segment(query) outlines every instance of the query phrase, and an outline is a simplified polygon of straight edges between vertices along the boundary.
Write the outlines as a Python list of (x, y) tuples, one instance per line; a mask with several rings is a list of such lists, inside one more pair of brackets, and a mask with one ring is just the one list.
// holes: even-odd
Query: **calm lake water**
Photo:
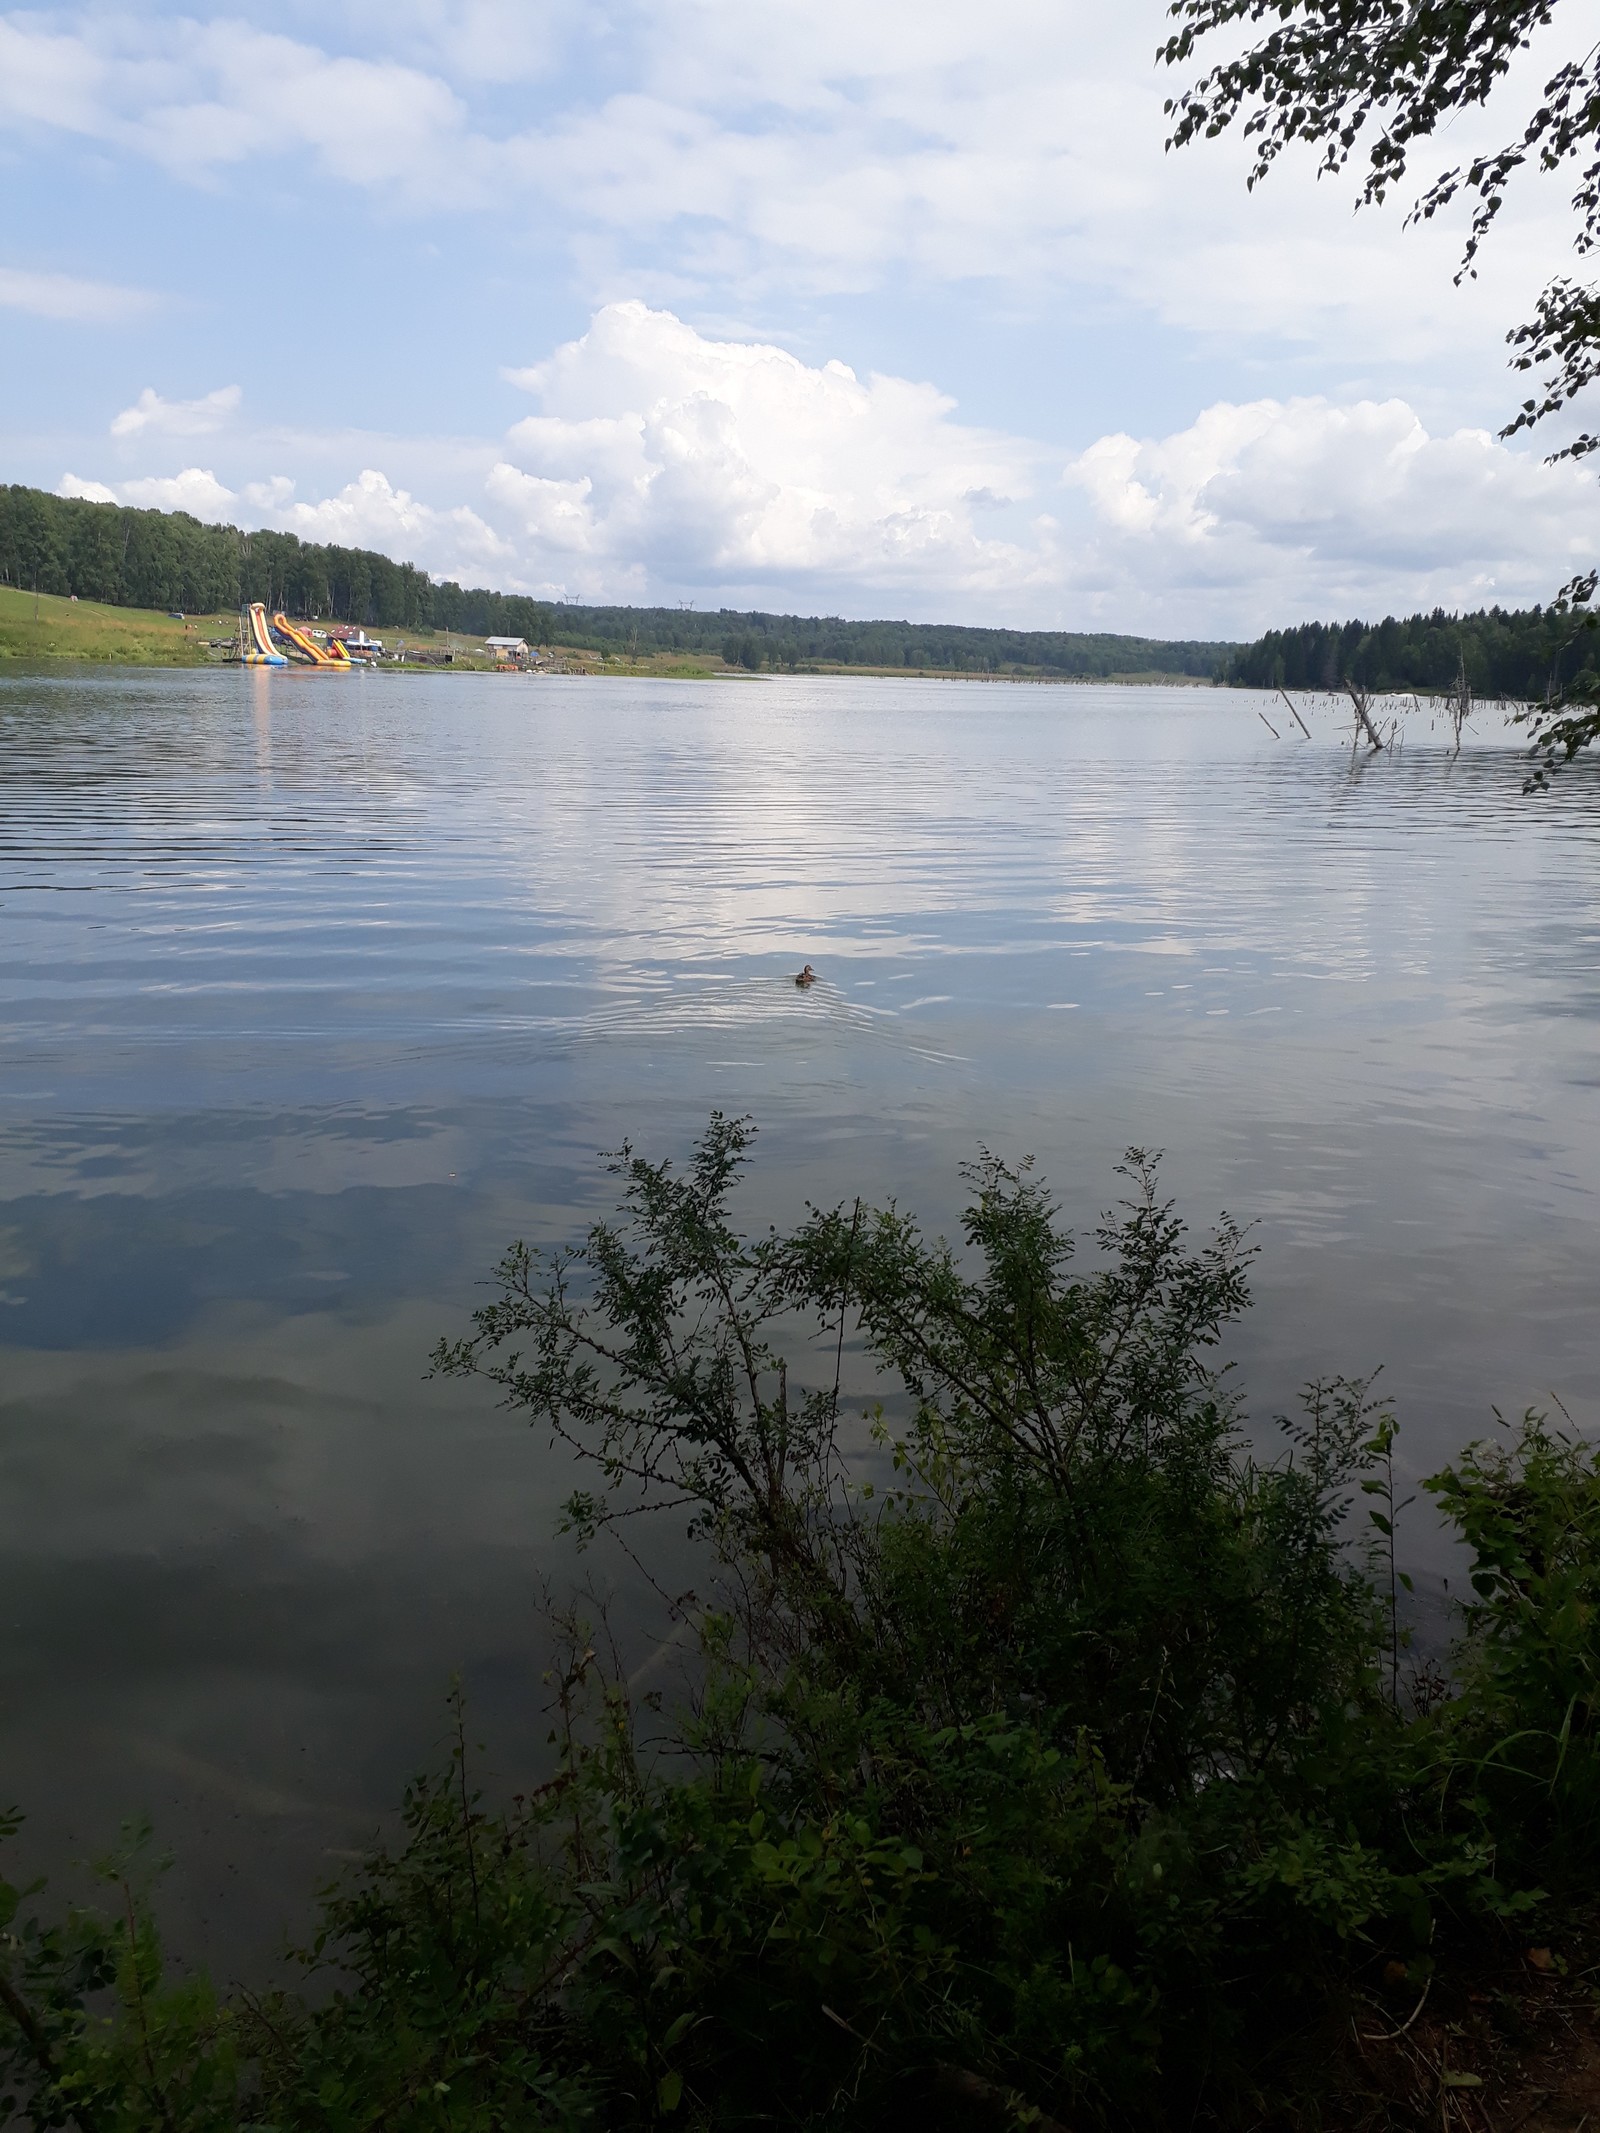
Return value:
[[(1263, 1417), (1314, 1373), (1384, 1367), (1410, 1473), (1423, 1473), (1505, 1410), (1557, 1396), (1585, 1427), (1600, 1417), (1600, 763), (1525, 801), (1518, 741), (1489, 716), (1457, 760), (1415, 712), (1401, 753), (1353, 771), (1345, 718), (1323, 702), (1292, 741), (1269, 701), (1238, 693), (811, 680), (699, 683), (215, 672), (0, 681), (0, 1598), (5, 1626), (0, 1789), (30, 1810), (30, 1856), (56, 1865), (110, 1841), (122, 1814), (147, 1811), (177, 1856), (166, 1905), (181, 1945), (250, 1966), (442, 1737), (449, 1676), (463, 1675), (490, 1770), (513, 1777), (542, 1741), (540, 1587), (576, 1574), (552, 1527), (567, 1476), (542, 1442), (472, 1388), (423, 1382), (432, 1341), (458, 1330), (506, 1242), (568, 1238), (604, 1199), (595, 1153), (621, 1141), (681, 1152), (711, 1107), (754, 1113), (763, 1131), (749, 1214), (785, 1220), (811, 1200), (892, 1193), (947, 1226), (977, 1145), (1037, 1158), (1077, 1223), (1109, 1205), (1126, 1145), (1167, 1149), (1166, 1183), (1198, 1226), (1224, 1208), (1258, 1223), (1257, 1308), (1233, 1348)], [(808, 959), (822, 980), (806, 995), (788, 977)], [(1420, 1510), (1411, 1546), (1439, 1568)]]

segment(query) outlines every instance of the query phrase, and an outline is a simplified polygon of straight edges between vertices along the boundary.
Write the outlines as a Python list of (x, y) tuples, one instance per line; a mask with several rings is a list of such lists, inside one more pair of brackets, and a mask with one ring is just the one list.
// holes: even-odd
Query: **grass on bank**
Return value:
[[(700, 1548), (699, 1590), (666, 1605), (699, 1660), (676, 1706), (603, 1663), (604, 1639), (570, 1619), (550, 1677), (553, 1766), (493, 1811), (474, 1794), (464, 1727), (450, 1765), (408, 1791), (398, 1838), (329, 1892), (295, 1987), (261, 1999), (167, 1972), (148, 1911), (124, 1868), (113, 1917), (39, 1915), (37, 1893), (3, 1891), (0, 2047), (10, 2107), (33, 2124), (102, 2133), (569, 2133), (783, 2126), (807, 2133), (1384, 2126), (1481, 2133), (1541, 2124), (1525, 2083), (1561, 2020), (1594, 2037), (1595, 1900), (1600, 1874), (1600, 1472), (1594, 1447), (1531, 1416), (1426, 1482), (1471, 1569), (1448, 1672), (1409, 1660), (1392, 1421), (1358, 1381), (1316, 1384), (1261, 1451), (1216, 1344), (1248, 1304), (1248, 1250), (1234, 1225), (1192, 1244), (1138, 1155), (1085, 1268), (1040, 1183), (987, 1157), (974, 1167), (961, 1250), (929, 1238), (896, 1206), (815, 1211), (789, 1232), (743, 1233), (733, 1211), (751, 1130), (715, 1115), (683, 1169), (621, 1152), (618, 1211), (565, 1253), (511, 1249), (469, 1338), (438, 1349), (436, 1368), (492, 1387), (588, 1469), (565, 1517), (587, 1539), (613, 1531), (648, 1569), (653, 1520), (688, 1525)], [(851, 1335), (881, 1370), (892, 1406), (859, 1416), (841, 1396), (840, 1358)]]
[(0, 584), (0, 660), (66, 660), (123, 665), (196, 666), (209, 662), (206, 638), (234, 634), (236, 617), (189, 617), (179, 622), (159, 613), (23, 591)]

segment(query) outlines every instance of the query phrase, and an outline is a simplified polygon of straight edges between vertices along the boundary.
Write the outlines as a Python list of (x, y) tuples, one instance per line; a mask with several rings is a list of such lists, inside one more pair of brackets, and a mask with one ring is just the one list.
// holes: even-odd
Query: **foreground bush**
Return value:
[[(568, 1516), (587, 1537), (627, 1520), (628, 1546), (647, 1549), (650, 1517), (688, 1519), (716, 1591), (691, 1614), (701, 1659), (682, 1713), (636, 1713), (573, 1623), (553, 1682), (559, 1767), (550, 1783), (492, 1816), (471, 1794), (463, 1737), (451, 1770), (407, 1795), (403, 1841), (328, 1896), (300, 1992), (221, 2005), (198, 1984), (165, 1982), (145, 1909), (125, 1890), (120, 1919), (10, 1928), (0, 2009), (11, 2105), (36, 2124), (112, 2128), (509, 2128), (1254, 2123), (1292, 2099), (1355, 1996), (1380, 1974), (1425, 1985), (1433, 1963), (1533, 1910), (1592, 1892), (1600, 1836), (1593, 1611), (1600, 1579), (1600, 1473), (1592, 1450), (1530, 1418), (1502, 1448), (1475, 1446), (1428, 1484), (1475, 1565), (1450, 1682), (1409, 1677), (1396, 1612), (1391, 1421), (1358, 1381), (1314, 1385), (1272, 1457), (1253, 1450), (1217, 1341), (1247, 1305), (1246, 1250), (1231, 1226), (1194, 1249), (1141, 1156), (1084, 1272), (1042, 1185), (987, 1158), (975, 1168), (960, 1255), (895, 1209), (817, 1212), (791, 1234), (742, 1235), (730, 1212), (749, 1129), (715, 1117), (684, 1174), (623, 1151), (620, 1215), (553, 1259), (515, 1248), (470, 1340), (437, 1352), (439, 1369), (488, 1378), (595, 1470)], [(839, 1390), (849, 1331), (884, 1375), (890, 1406), (861, 1419)]]

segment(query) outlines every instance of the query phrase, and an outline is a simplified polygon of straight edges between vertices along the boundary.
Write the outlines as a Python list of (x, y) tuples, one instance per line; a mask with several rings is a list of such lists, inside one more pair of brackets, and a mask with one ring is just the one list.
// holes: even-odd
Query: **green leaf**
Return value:
[(659, 2109), (664, 2113), (671, 2113), (677, 2108), (682, 2096), (683, 2082), (681, 2073), (673, 2069), (662, 2076), (657, 2085), (657, 2101)]

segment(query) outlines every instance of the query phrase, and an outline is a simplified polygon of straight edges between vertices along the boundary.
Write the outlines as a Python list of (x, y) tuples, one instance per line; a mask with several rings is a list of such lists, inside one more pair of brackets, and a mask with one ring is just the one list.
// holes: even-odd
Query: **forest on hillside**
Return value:
[(753, 669), (832, 663), (987, 672), (1021, 669), (1070, 678), (1154, 672), (1214, 680), (1234, 646), (1225, 643), (1175, 642), (1100, 633), (1041, 632), (685, 608), (556, 605), (444, 580), (373, 551), (304, 542), (289, 533), (204, 524), (188, 514), (63, 498), (22, 486), (0, 487), (0, 583), (125, 606), (198, 612), (226, 610), (255, 599), (299, 617), (335, 619), (372, 627), (455, 630), (474, 635), (508, 634), (612, 654), (702, 653)]
[(1348, 681), (1375, 691), (1445, 692), (1457, 686), (1463, 674), (1474, 696), (1520, 701), (1543, 699), (1556, 688), (1599, 681), (1600, 643), (1586, 617), (1543, 607), (1518, 611), (1496, 608), (1460, 616), (1440, 610), (1382, 622), (1310, 623), (1270, 633), (1232, 654), (1221, 677), (1234, 686), (1320, 690), (1341, 689)]
[(1118, 634), (1028, 631), (886, 620), (864, 621), (716, 609), (712, 610), (565, 606), (553, 610), (559, 641), (604, 651), (680, 650), (706, 652), (751, 669), (833, 664), (988, 672), (1023, 669), (1075, 679), (1150, 672), (1214, 680), (1233, 647), (1223, 643), (1161, 640)]
[(194, 613), (224, 611), (256, 599), (297, 616), (331, 618), (370, 626), (455, 629), (470, 634), (513, 634), (538, 640), (546, 636), (550, 610), (533, 599), (433, 582), (426, 572), (373, 551), (303, 542), (293, 534), (204, 524), (187, 513), (125, 507), (57, 496), (22, 486), (0, 487), (0, 581), (22, 588), (101, 601), (113, 605)]

